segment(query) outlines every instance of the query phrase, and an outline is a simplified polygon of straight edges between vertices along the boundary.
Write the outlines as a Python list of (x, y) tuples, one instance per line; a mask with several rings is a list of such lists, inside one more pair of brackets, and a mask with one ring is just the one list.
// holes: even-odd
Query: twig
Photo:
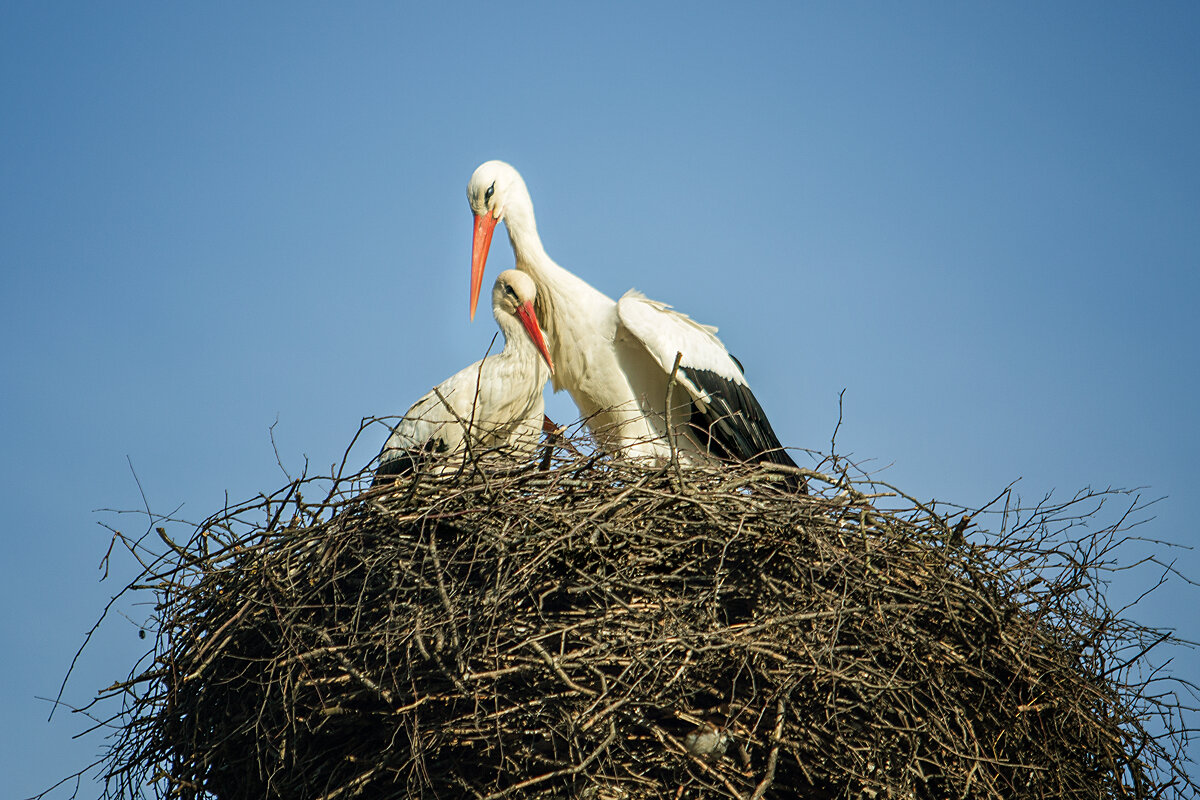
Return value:
[(776, 704), (776, 724), (771, 736), (772, 746), (770, 750), (764, 775), (751, 796), (750, 800), (761, 800), (774, 781), (780, 746), (780, 738), (782, 734), (785, 716), (785, 704), (784, 697), (779, 697)]
[(677, 491), (682, 493), (686, 491), (679, 462), (675, 432), (672, 419), (673, 413), (673, 391), (677, 384), (677, 375), (682, 357), (682, 351), (677, 351), (667, 384), (665, 401), (666, 405), (666, 421), (667, 435), (670, 452), (670, 461), (673, 467), (676, 478)]

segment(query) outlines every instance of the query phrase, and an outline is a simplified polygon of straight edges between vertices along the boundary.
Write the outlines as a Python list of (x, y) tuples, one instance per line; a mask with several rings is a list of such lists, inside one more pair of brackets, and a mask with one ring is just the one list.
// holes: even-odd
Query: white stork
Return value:
[(528, 457), (536, 449), (543, 426), (543, 388), (554, 367), (534, 311), (535, 283), (526, 275), (515, 270), (502, 271), (495, 283), (492, 297), (493, 313), (506, 341), (503, 350), (471, 365), (448, 378), (414, 404), (395, 427), (382, 449), (373, 486), (413, 470), (423, 460), (433, 458), (445, 461), (435, 469), (445, 471), (458, 468), (469, 449), (475, 454), (502, 447), (517, 457)]
[(616, 302), (556, 263), (547, 254), (538, 235), (531, 196), (520, 174), (506, 162), (488, 161), (476, 169), (466, 190), (474, 218), (470, 312), (473, 318), (493, 232), (498, 221), (504, 220), (518, 268), (536, 282), (538, 315), (549, 338), (556, 367), (553, 377), (555, 390), (567, 389), (603, 448), (641, 458), (661, 460), (668, 456), (666, 397), (677, 354), (681, 354), (675, 376), (670, 421), (679, 451), (686, 456), (796, 465), (782, 447), (744, 377), (741, 365), (717, 338), (715, 328), (698, 322), (631, 289)]

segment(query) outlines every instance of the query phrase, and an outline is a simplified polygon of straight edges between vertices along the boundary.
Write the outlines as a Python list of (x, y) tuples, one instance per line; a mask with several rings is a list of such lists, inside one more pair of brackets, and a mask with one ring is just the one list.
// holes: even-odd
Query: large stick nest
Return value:
[(562, 452), (539, 468), (503, 473), (472, 465), (456, 476), (419, 475), (367, 492), (361, 479), (337, 481), (321, 503), (302, 499), (311, 479), (209, 519), (189, 540), (168, 543), (137, 584), (156, 594), (157, 641), (149, 665), (109, 691), (125, 700), (106, 766), (106, 796), (208, 798), (576, 797), (587, 798), (1144, 798), (1197, 792), (1181, 767), (1187, 735), (1175, 696), (1136, 678), (1148, 650), (1163, 636), (1112, 614), (1096, 587), (1127, 520), (1095, 532), (1082, 527), (1108, 491), (1025, 509), (996, 510), (991, 534), (864, 480), (812, 473), (808, 497), (787, 491), (776, 474), (753, 468), (645, 469)]

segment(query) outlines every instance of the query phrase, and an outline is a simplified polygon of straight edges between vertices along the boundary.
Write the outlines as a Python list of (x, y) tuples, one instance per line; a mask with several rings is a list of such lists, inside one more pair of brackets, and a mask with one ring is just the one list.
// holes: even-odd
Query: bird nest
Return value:
[[(1107, 491), (1017, 510), (1008, 495), (974, 520), (917, 502), (833, 462), (825, 473), (809, 472), (810, 495), (791, 493), (771, 467), (641, 468), (560, 449), (535, 468), (505, 472), (473, 464), (454, 476), (419, 474), (367, 491), (368, 478), (293, 481), (277, 494), (220, 513), (177, 542), (161, 527), (157, 558), (144, 555), (154, 537), (128, 545), (149, 565), (134, 587), (156, 596), (155, 646), (140, 670), (106, 692), (124, 701), (103, 769), (106, 797), (255, 798), (935, 798), (964, 797), (1145, 798), (1198, 792), (1182, 768), (1187, 735), (1177, 699), (1136, 676), (1160, 635), (1113, 614), (1096, 588), (1127, 521), (1081, 533)], [(323, 500), (304, 500), (319, 485)], [(994, 519), (991, 534), (975, 525)]]

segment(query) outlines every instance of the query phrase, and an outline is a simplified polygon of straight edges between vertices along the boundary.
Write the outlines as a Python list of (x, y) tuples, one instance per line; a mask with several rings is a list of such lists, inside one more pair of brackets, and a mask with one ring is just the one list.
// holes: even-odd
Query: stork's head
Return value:
[(531, 210), (532, 204), (525, 184), (518, 172), (510, 165), (501, 161), (489, 161), (477, 167), (468, 184), (467, 195), (474, 218), (470, 312), (472, 320), (475, 313), (490, 245), (496, 224), (505, 218), (512, 234), (512, 223), (507, 221), (507, 214), (514, 209), (519, 213), (527, 207)]
[(503, 315), (515, 317), (521, 324), (553, 373), (553, 363), (537, 319), (534, 307), (536, 295), (536, 286), (531, 278), (518, 270), (511, 269), (503, 272), (498, 276), (493, 289), (493, 311), (499, 323), (503, 326)]

